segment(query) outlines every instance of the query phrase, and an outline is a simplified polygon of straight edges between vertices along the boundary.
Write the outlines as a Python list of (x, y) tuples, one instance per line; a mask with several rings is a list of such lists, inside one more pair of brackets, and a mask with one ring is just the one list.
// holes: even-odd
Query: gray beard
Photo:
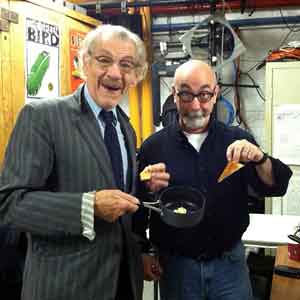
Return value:
[(192, 112), (185, 114), (182, 118), (184, 124), (187, 128), (195, 130), (196, 129), (201, 129), (206, 126), (206, 117), (202, 112), (198, 111), (199, 112)]

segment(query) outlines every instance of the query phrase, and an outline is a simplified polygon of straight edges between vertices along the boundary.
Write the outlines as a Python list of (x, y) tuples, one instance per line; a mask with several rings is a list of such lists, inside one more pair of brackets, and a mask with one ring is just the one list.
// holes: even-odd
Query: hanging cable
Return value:
[(260, 87), (259, 86), (252, 76), (248, 73), (242, 72), (241, 70), (240, 75), (242, 75), (247, 76), (252, 82), (254, 86), (258, 86), (259, 87), (255, 87), (256, 90), (260, 98), (265, 102), (266, 100), (264, 95)]
[(251, 130), (244, 118), (243, 118), (241, 110), (241, 100), (240, 98), (238, 86), (240, 77), (240, 66), (239, 68), (240, 62), (240, 58), (239, 56), (236, 60), (235, 71), (235, 88), (234, 86), (235, 94), (234, 100), (236, 111), (236, 120), (239, 126), (242, 125), (244, 126), (246, 130), (251, 131)]

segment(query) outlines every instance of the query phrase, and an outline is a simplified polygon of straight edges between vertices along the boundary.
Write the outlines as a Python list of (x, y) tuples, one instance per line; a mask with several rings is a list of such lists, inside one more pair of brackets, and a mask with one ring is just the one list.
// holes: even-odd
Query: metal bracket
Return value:
[(101, 14), (101, 4), (100, 0), (97, 0), (96, 3), (96, 14)]
[(0, 19), (0, 32), (9, 32), (9, 24), (8, 20), (2, 19)]
[(14, 12), (15, 11), (10, 11), (9, 16), (9, 21), (13, 23), (18, 24), (19, 22), (19, 17), (18, 13)]
[(9, 10), (5, 8), (1, 8), (1, 13), (0, 17), (5, 20), (9, 21), (9, 13), (10, 11)]
[(7, 9), (5, 8), (1, 8), (1, 15), (0, 15), (2, 19), (9, 21), (7, 22), (11, 22), (17, 24), (18, 24), (19, 18), (19, 17), (18, 13), (15, 12)]
[(121, 13), (127, 13), (127, 1), (126, 0), (122, 0), (120, 4), (121, 4)]

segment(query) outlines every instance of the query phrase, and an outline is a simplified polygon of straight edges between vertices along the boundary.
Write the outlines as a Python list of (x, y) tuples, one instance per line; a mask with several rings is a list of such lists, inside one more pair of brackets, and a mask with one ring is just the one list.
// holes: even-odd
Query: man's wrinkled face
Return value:
[(177, 80), (173, 91), (179, 115), (180, 123), (184, 131), (191, 133), (197, 133), (205, 131), (207, 128), (214, 105), (217, 97), (218, 87), (216, 86), (214, 78), (208, 73), (203, 71), (195, 71), (188, 75)]
[(115, 107), (120, 102), (122, 97), (127, 91), (129, 87), (133, 87), (137, 84), (136, 67), (136, 49), (134, 44), (130, 41), (112, 37), (108, 39), (96, 41), (92, 49), (84, 58), (84, 64), (83, 68), (86, 78), (86, 83), (90, 94), (96, 103), (105, 109), (109, 109)]

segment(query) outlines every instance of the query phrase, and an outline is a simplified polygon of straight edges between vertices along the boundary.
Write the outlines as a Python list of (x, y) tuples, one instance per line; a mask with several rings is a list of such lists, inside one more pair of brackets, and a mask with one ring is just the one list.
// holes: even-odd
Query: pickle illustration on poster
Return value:
[(38, 98), (53, 97), (59, 96), (59, 44), (60, 38), (58, 26), (29, 18), (27, 18), (26, 21), (26, 100), (31, 101)]
[(37, 95), (41, 87), (45, 74), (47, 71), (49, 67), (50, 58), (50, 54), (45, 51), (41, 51), (43, 52), (39, 53), (35, 61), (30, 70), (30, 72), (27, 78), (27, 91), (29, 96), (33, 96)]

